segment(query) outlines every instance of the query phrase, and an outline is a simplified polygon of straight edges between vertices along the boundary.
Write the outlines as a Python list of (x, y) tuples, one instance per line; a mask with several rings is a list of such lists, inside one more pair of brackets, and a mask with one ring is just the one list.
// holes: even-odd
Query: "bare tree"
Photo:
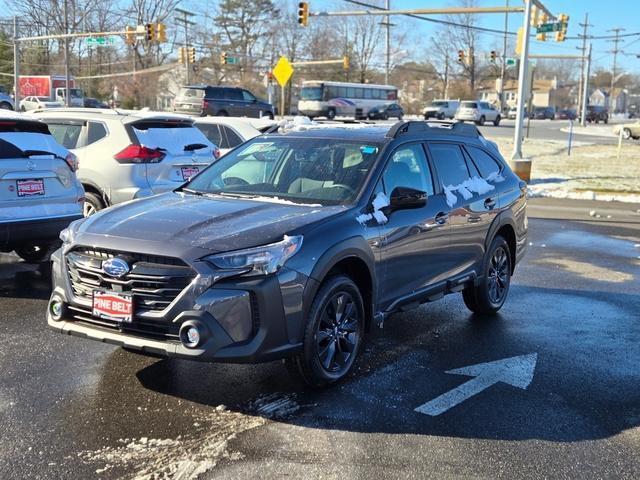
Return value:
[(347, 37), (349, 32), (352, 32), (348, 43), (352, 60), (358, 70), (358, 75), (360, 83), (365, 83), (370, 72), (372, 61), (380, 43), (382, 28), (376, 16), (358, 16), (354, 17), (345, 17), (343, 24), (343, 28)]

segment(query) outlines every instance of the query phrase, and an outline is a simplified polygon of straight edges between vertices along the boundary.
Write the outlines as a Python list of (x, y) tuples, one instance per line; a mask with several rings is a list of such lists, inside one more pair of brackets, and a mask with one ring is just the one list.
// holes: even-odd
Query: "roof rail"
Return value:
[(420, 132), (440, 134), (447, 130), (454, 134), (472, 137), (476, 138), (482, 135), (475, 125), (469, 124), (462, 122), (430, 121), (400, 121), (393, 125), (385, 136), (389, 138), (396, 138), (401, 135), (406, 134), (410, 134)]

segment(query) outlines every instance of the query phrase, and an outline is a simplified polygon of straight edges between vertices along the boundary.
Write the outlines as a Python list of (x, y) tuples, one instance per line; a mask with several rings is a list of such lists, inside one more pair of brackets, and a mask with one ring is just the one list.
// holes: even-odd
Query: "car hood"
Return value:
[(75, 236), (75, 242), (79, 244), (100, 242), (100, 246), (109, 247), (109, 239), (114, 239), (116, 244), (124, 244), (118, 239), (123, 239), (131, 244), (152, 244), (168, 247), (174, 255), (192, 249), (214, 253), (234, 250), (271, 243), (281, 240), (285, 234), (297, 232), (303, 227), (323, 220), (346, 210), (345, 206), (319, 206), (247, 199), (216, 197), (204, 197), (178, 192), (170, 192), (158, 196), (132, 201), (103, 211), (91, 217), (81, 224)]

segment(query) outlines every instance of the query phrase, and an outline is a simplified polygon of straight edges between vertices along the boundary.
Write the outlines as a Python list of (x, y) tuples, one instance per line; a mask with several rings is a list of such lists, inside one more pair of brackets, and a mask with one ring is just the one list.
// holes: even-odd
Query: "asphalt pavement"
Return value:
[(376, 478), (637, 478), (640, 471), (640, 268), (640, 205), (532, 198), (529, 208), (529, 249), (516, 271), (508, 300), (498, 316), (487, 318), (470, 315), (458, 294), (387, 319), (383, 329), (373, 328), (355, 373), (343, 383), (323, 391), (312, 391), (291, 380), (280, 362), (254, 366), (212, 365), (138, 356), (110, 346), (48, 331), (44, 316), (50, 285), (48, 270), (2, 254), (0, 260), (0, 477), (9, 479), (188, 478)]

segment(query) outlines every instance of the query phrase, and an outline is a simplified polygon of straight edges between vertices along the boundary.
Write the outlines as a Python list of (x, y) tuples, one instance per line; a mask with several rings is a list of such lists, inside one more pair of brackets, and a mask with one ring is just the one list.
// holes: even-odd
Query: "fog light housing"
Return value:
[(64, 311), (64, 304), (61, 298), (55, 296), (51, 301), (49, 305), (49, 309), (50, 317), (55, 321), (61, 321)]
[(179, 336), (182, 343), (186, 348), (195, 349), (202, 345), (206, 339), (208, 331), (206, 327), (203, 323), (196, 321), (187, 321), (180, 327)]

